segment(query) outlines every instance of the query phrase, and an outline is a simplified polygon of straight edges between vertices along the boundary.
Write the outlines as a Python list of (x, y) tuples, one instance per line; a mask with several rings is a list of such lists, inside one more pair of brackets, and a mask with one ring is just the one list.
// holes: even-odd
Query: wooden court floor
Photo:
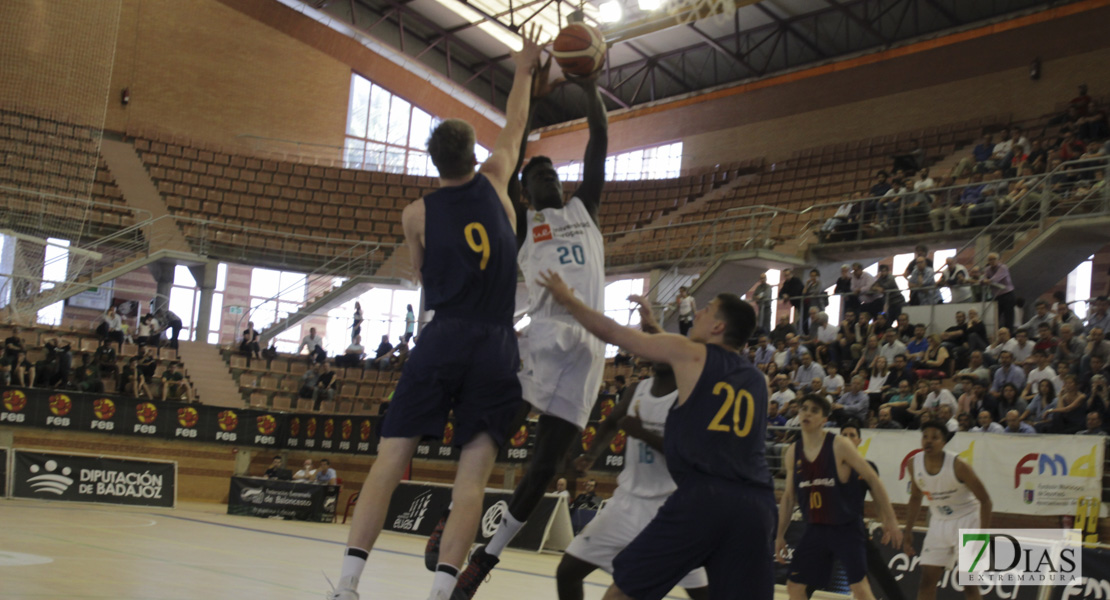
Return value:
[[(223, 505), (183, 503), (176, 509), (130, 508), (0, 499), (0, 600), (176, 600), (213, 599), (320, 600), (328, 588), (322, 572), (336, 580), (347, 529), (344, 525), (295, 522), (225, 515)], [(426, 600), (432, 575), (423, 568), (423, 538), (385, 532), (370, 561), (359, 589), (364, 600)], [(554, 573), (560, 556), (509, 550), (502, 558), (502, 563), (476, 597), (483, 600), (556, 600)], [(611, 578), (598, 571), (586, 581), (586, 599), (600, 599)], [(686, 598), (680, 589), (667, 598)]]

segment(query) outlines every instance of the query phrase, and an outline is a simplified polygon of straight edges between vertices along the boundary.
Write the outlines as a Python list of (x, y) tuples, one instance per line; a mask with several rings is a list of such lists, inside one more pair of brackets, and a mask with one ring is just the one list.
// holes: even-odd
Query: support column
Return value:
[(168, 302), (174, 279), (174, 272), (177, 265), (174, 261), (164, 260), (148, 265), (148, 269), (156, 283), (156, 297), (152, 299), (153, 305), (150, 312), (156, 312), (163, 309), (168, 310)]
[(211, 329), (211, 314), (218, 271), (218, 262), (210, 261), (204, 264), (188, 267), (200, 289), (200, 298), (197, 319), (195, 325), (195, 341), (207, 343), (209, 333)]
[(985, 234), (978, 237), (975, 242), (974, 251), (974, 265), (982, 265), (986, 263), (987, 255), (991, 252), (992, 236), (991, 234)]

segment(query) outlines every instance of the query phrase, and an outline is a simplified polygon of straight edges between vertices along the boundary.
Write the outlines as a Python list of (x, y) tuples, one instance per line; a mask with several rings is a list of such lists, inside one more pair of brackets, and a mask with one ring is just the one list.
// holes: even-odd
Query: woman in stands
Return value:
[(1001, 396), (998, 403), (994, 417), (995, 421), (1001, 422), (1006, 414), (1011, 410), (1015, 410), (1020, 414), (1024, 413), (1027, 408), (1026, 403), (1020, 398), (1019, 391), (1013, 383), (1008, 383), (1003, 386)]
[(924, 359), (916, 370), (916, 375), (920, 378), (933, 379), (944, 378), (948, 376), (949, 372), (949, 364), (950, 356), (948, 350), (942, 345), (940, 336), (936, 334), (927, 336), (928, 346), (926, 350)]
[(1037, 383), (1037, 389), (1035, 393), (1031, 388), (1022, 394), (1021, 399), (1027, 402), (1027, 408), (1021, 416), (1021, 420), (1027, 422), (1040, 433), (1046, 433), (1050, 428), (1052, 421), (1052, 411), (1056, 408), (1057, 402), (1055, 386), (1050, 379), (1043, 379)]
[(1063, 377), (1063, 389), (1060, 393), (1056, 408), (1045, 410), (1046, 416), (1051, 416), (1053, 423), (1051, 427), (1051, 433), (1074, 433), (1085, 428), (1087, 397), (1078, 387), (1078, 381), (1076, 375), (1068, 374)]

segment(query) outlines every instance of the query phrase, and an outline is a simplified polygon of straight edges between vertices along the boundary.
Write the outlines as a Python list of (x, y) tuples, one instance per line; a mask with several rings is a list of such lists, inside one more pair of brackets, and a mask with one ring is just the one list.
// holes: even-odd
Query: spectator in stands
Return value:
[(771, 332), (771, 324), (772, 287), (767, 282), (767, 276), (765, 272), (759, 275), (759, 283), (754, 288), (752, 297), (758, 313), (759, 327), (763, 332)]
[(1088, 94), (1088, 87), (1085, 83), (1078, 86), (1078, 95), (1069, 102), (1069, 110), (1074, 110), (1077, 115), (1081, 117), (1088, 114), (1090, 106), (1093, 101), (1092, 97)]
[(141, 371), (138, 358), (132, 356), (128, 361), (120, 380), (120, 386), (119, 393), (129, 395), (134, 398), (138, 398), (142, 397), (151, 398), (151, 394)]
[(1077, 120), (1075, 125), (1078, 137), (1081, 141), (1104, 141), (1110, 137), (1110, 125), (1108, 122), (1107, 110), (1102, 104), (1096, 103), (1091, 105), (1090, 109), (1087, 115), (1081, 117)]
[(876, 183), (870, 188), (870, 194), (873, 203), (876, 199), (886, 195), (886, 193), (892, 189), (892, 187), (888, 181), (889, 175), (885, 170), (877, 173), (875, 177)]
[(297, 349), (297, 354), (300, 354), (302, 350), (307, 348), (309, 361), (310, 362), (322, 363), (327, 359), (327, 354), (324, 348), (324, 342), (323, 338), (317, 335), (316, 329), (313, 327), (309, 329), (309, 334), (304, 337)]
[(1021, 421), (1019, 411), (1015, 410), (1011, 410), (1005, 413), (1005, 420), (1007, 424), (1002, 433), (1013, 434), (1029, 434), (1036, 433), (1033, 427)]
[(958, 407), (958, 401), (949, 389), (944, 387), (941, 379), (933, 379), (929, 381), (929, 392), (925, 399), (924, 408), (928, 409), (932, 409), (943, 404), (950, 407), (954, 416)]
[(986, 380), (966, 379), (962, 385), (964, 391), (959, 396), (957, 403), (957, 414), (967, 414), (976, 415), (983, 410), (987, 410), (993, 414), (997, 407), (997, 403), (989, 398), (986, 392)]
[(884, 358), (881, 356), (874, 361), (872, 368), (867, 372), (866, 386), (863, 392), (867, 393), (869, 400), (869, 410), (874, 411), (883, 403), (883, 395), (886, 390), (887, 383), (891, 379), (893, 372)]
[(1094, 303), (1094, 310), (1088, 317), (1085, 324), (1085, 330), (1090, 331), (1094, 328), (1100, 328), (1104, 333), (1110, 326), (1110, 300), (1105, 296), (1098, 296)]
[(241, 353), (248, 357), (248, 367), (249, 365), (249, 360), (252, 355), (256, 358), (261, 359), (260, 332), (256, 329), (253, 321), (248, 321), (247, 328), (243, 331), (239, 348)]
[(300, 482), (314, 482), (316, 479), (317, 469), (314, 467), (311, 459), (305, 459), (302, 468), (295, 473), (293, 477), (293, 481)]
[(1028, 332), (1024, 329), (1018, 329), (1011, 350), (1015, 364), (1025, 368), (1031, 364), (1035, 344), (1029, 340)]
[(394, 354), (391, 359), (391, 366), (393, 370), (401, 371), (401, 370), (409, 355), (409, 347), (403, 340), (397, 347)]
[(879, 337), (872, 335), (867, 337), (866, 346), (862, 348), (859, 354), (859, 358), (851, 374), (855, 375), (861, 372), (865, 369), (869, 369), (876, 358), (880, 356)]
[(883, 341), (880, 347), (879, 356), (883, 357), (888, 364), (893, 364), (895, 356), (907, 354), (907, 347), (897, 336), (897, 332), (892, 328), (886, 330), (883, 335)]
[(600, 509), (602, 501), (601, 497), (595, 493), (596, 485), (596, 480), (591, 479), (586, 482), (583, 492), (576, 497), (571, 505), (571, 510), (587, 509), (588, 510), (596, 510)]
[(1053, 413), (1053, 423), (1051, 429), (1052, 433), (1074, 433), (1080, 430), (1084, 424), (1087, 405), (1087, 395), (1080, 390), (1078, 384), (1078, 377), (1068, 374), (1063, 377), (1064, 386), (1058, 396), (1057, 407), (1045, 413)]
[(338, 485), (338, 477), (335, 469), (331, 467), (329, 459), (321, 459), (320, 466), (317, 470), (315, 476), (315, 483), (319, 485)]
[(359, 367), (362, 363), (362, 361), (365, 356), (365, 349), (361, 343), (361, 337), (356, 335), (352, 340), (352, 342), (346, 349), (343, 355), (340, 355), (335, 358), (335, 365), (338, 367)]
[[(1027, 403), (1021, 399), (1020, 394), (1021, 388), (1012, 383), (1007, 383), (1002, 386), (1001, 393), (992, 405), (996, 412), (999, 421), (1010, 410), (1017, 410), (1021, 415), (1027, 408)], [(991, 399), (990, 391), (988, 389), (988, 403)]]
[(336, 379), (334, 370), (326, 362), (322, 363), (317, 363), (313, 368), (316, 373), (316, 386), (312, 392), (312, 410), (320, 410), (320, 403), (327, 401), (332, 404), (335, 399), (335, 385)]
[(1093, 375), (1089, 384), (1088, 395), (1088, 410), (1098, 410), (1103, 415), (1110, 414), (1110, 391), (1108, 391), (1107, 379), (1107, 375), (1101, 373)]
[(10, 336), (4, 340), (4, 358), (14, 357), (17, 352), (26, 352), (26, 348), (25, 343), (21, 335), (22, 329), (18, 326), (13, 327), (11, 336)]
[(925, 325), (920, 323), (913, 325), (913, 335), (906, 343), (907, 355), (911, 363), (915, 363), (924, 359), (929, 345), (925, 335), (926, 329)]
[(1086, 429), (1079, 431), (1077, 435), (1083, 435), (1106, 436), (1107, 432), (1103, 428), (1103, 420), (1101, 414), (1097, 411), (1089, 411), (1086, 416)]
[(167, 366), (161, 377), (163, 385), (162, 398), (163, 401), (169, 400), (178, 401), (183, 399), (188, 402), (193, 402), (191, 385), (185, 378), (183, 372), (177, 371), (178, 363), (175, 361), (170, 361)]
[(774, 330), (770, 331), (770, 340), (777, 345), (780, 342), (785, 342), (789, 336), (796, 335), (797, 330), (789, 321), (789, 315), (785, 314), (780, 314), (778, 318), (778, 323)]
[(93, 393), (101, 393), (105, 392), (103, 383), (100, 377), (100, 373), (98, 365), (92, 360), (92, 356), (88, 353), (81, 353), (81, 363), (76, 370), (74, 377), (74, 389), (84, 392)]
[(99, 368), (99, 376), (102, 378), (109, 378), (115, 380), (118, 376), (117, 355), (116, 350), (111, 345), (111, 340), (108, 338), (102, 338), (95, 354), (96, 363)]
[(405, 327), (405, 333), (403, 337), (403, 342), (406, 344), (413, 338), (416, 324), (416, 316), (413, 307), (410, 303), (406, 308)]
[(1037, 432), (1047, 433), (1051, 428), (1053, 420), (1052, 415), (1057, 406), (1057, 391), (1052, 382), (1045, 380), (1040, 380), (1038, 386), (1028, 386), (1020, 398), (1026, 403), (1026, 407), (1021, 416), (1021, 420), (1030, 423)]
[(65, 338), (54, 337), (47, 341), (44, 346), (46, 353), (46, 362), (52, 366), (52, 376), (44, 384), (55, 387), (68, 387), (72, 372), (72, 352), (73, 342)]
[(1110, 361), (1110, 341), (1104, 340), (1104, 330), (1100, 328), (1096, 327), (1089, 330), (1086, 347), (1080, 362), (1080, 375), (1086, 375), (1091, 369), (1090, 363), (1092, 356), (1097, 356), (1102, 359), (1103, 365)]
[(793, 308), (795, 313), (793, 321), (800, 322), (802, 318), (802, 297), (804, 294), (804, 285), (800, 278), (794, 275), (792, 269), (787, 268), (782, 270), (782, 277), (779, 289), (779, 299), (790, 304)]
[(775, 390), (770, 396), (770, 400), (775, 402), (782, 406), (786, 405), (786, 403), (796, 398), (795, 392), (790, 389), (790, 379), (784, 374), (777, 374), (771, 382), (771, 388)]
[(940, 303), (940, 296), (936, 286), (936, 273), (925, 257), (918, 257), (915, 261), (913, 270), (907, 280), (909, 286), (916, 294), (911, 296), (911, 304), (915, 296), (919, 305), (931, 305)]
[[(815, 307), (819, 312), (824, 310), (829, 302), (824, 292), (824, 287), (820, 280), (820, 272), (816, 269), (811, 269), (807, 278), (803, 292), (805, 297), (803, 305), (808, 314)], [(812, 335), (810, 330), (809, 334)]]
[(849, 294), (852, 290), (852, 277), (849, 265), (842, 265), (840, 269), (840, 274), (836, 281), (834, 289), (834, 293), (840, 295)]
[(925, 353), (924, 359), (918, 363), (917, 368), (915, 372), (918, 378), (933, 379), (941, 379), (947, 377), (950, 371), (950, 358), (948, 350), (942, 345), (940, 336), (936, 334), (928, 335), (928, 347)]
[(140, 360), (139, 369), (148, 383), (153, 381), (158, 362), (155, 356), (155, 349), (147, 347), (144, 351), (143, 355)]
[(870, 314), (879, 314), (883, 308), (883, 299), (881, 294), (876, 294), (872, 288), (875, 282), (875, 278), (864, 271), (861, 263), (856, 262), (852, 264), (851, 294), (846, 300), (846, 309), (859, 313), (866, 312)]
[(181, 318), (167, 308), (163, 307), (158, 313), (158, 318), (160, 322), (164, 324), (164, 328), (170, 330), (169, 347), (176, 351), (179, 345), (178, 340), (180, 332), (183, 327), (183, 323)]
[(880, 264), (878, 269), (879, 275), (872, 286), (872, 290), (882, 295), (881, 301), (886, 306), (886, 314), (890, 321), (894, 321), (900, 318), (904, 304), (904, 297), (898, 285), (897, 280), (893, 277), (889, 266), (884, 264)]
[(155, 331), (152, 321), (154, 320), (152, 315), (148, 314), (140, 317), (139, 323), (134, 340), (140, 350), (149, 345), (157, 345), (157, 337), (154, 335)]
[(845, 383), (843, 377), (838, 374), (839, 368), (836, 362), (832, 362), (825, 366), (826, 371), (826, 375), (822, 382), (822, 388), (829, 394), (835, 396), (839, 396), (843, 391)]
[(854, 220), (853, 215), (854, 210), (857, 204), (852, 201), (850, 194), (843, 194), (842, 199), (843, 203), (838, 207), (833, 216), (825, 221), (820, 230), (818, 236), (823, 241), (833, 241), (833, 235), (842, 230)]
[(1098, 376), (1106, 377), (1110, 376), (1105, 367), (1105, 360), (1099, 355), (1095, 354), (1090, 357), (1089, 367), (1086, 373), (1079, 375), (1080, 389), (1086, 392), (1090, 390), (1094, 378)]
[(282, 457), (280, 456), (274, 456), (269, 467), (264, 473), (264, 477), (268, 479), (279, 479), (284, 471)]
[(1068, 326), (1074, 337), (1081, 337), (1086, 330), (1082, 321), (1072, 312), (1067, 304), (1063, 302), (1058, 302), (1056, 308), (1056, 316), (1053, 321), (1055, 331), (1062, 336), (1063, 327)]
[(869, 397), (864, 390), (867, 384), (863, 375), (855, 375), (848, 386), (848, 390), (841, 394), (837, 401), (833, 403), (831, 417), (838, 425), (842, 425), (850, 419), (862, 420), (866, 419), (870, 403)]
[(962, 265), (960, 265), (954, 256), (946, 258), (945, 265), (940, 274), (941, 276), (940, 285), (950, 289), (952, 303), (964, 303), (972, 301), (972, 294), (967, 280), (968, 274), (967, 268)]
[(696, 309), (694, 298), (689, 295), (687, 286), (680, 286), (677, 296), (672, 304), (672, 309), (676, 311), (680, 335), (685, 337), (693, 323), (694, 316)]
[(953, 417), (954, 413), (953, 406), (949, 404), (941, 404), (936, 406), (934, 411), (936, 416), (936, 419), (944, 423), (949, 432), (954, 433), (960, 430), (960, 426), (959, 421)]
[(560, 477), (555, 481), (555, 488), (553, 493), (561, 498), (569, 504), (570, 500), (569, 493), (567, 489), (567, 482), (566, 478)]
[(1020, 329), (1032, 332), (1038, 331), (1038, 327), (1042, 324), (1052, 325), (1054, 317), (1050, 312), (1048, 302), (1042, 299), (1039, 299), (1034, 302), (1035, 313), (1030, 319), (1020, 326)]
[(973, 148), (971, 156), (963, 158), (952, 172), (952, 176), (958, 178), (969, 170), (976, 172), (990, 160), (993, 155), (995, 146), (992, 134), (984, 134), (980, 139), (979, 143)]
[(376, 350), (374, 359), (375, 361), (391, 353), (393, 349), (392, 345), (389, 341), (388, 335), (383, 335), (380, 343)]
[(10, 383), (20, 387), (34, 387), (36, 376), (36, 366), (26, 359), (26, 353), (21, 350), (17, 350), (12, 353), (5, 355), (1, 362), (7, 367), (8, 376)]
[(756, 366), (765, 372), (767, 364), (773, 362), (774, 352), (774, 348), (769, 345), (769, 341), (767, 335), (761, 335), (758, 339), (757, 346), (754, 350), (754, 356), (753, 361)]
[(361, 327), (363, 320), (363, 313), (360, 302), (356, 301), (354, 307), (354, 312), (352, 322), (352, 340), (360, 336), (361, 332)]
[(114, 306), (111, 306), (99, 319), (99, 323), (96, 327), (96, 333), (98, 338), (102, 340), (109, 340), (118, 344), (121, 349), (124, 339), (124, 335), (122, 327), (122, 318), (118, 315)]
[(878, 419), (875, 425), (875, 428), (880, 429), (900, 430), (905, 428), (903, 426), (892, 418), (892, 409), (888, 406), (885, 405), (878, 410)]
[(999, 423), (994, 422), (990, 411), (983, 410), (978, 413), (977, 422), (977, 426), (970, 431), (974, 432), (995, 433), (1002, 433), (1004, 429)]
[(1014, 294), (1014, 289), (1008, 267), (1000, 261), (998, 253), (992, 252), (987, 255), (987, 265), (980, 283), (985, 286), (989, 286), (998, 305), (999, 324), (1001, 327), (1012, 328), (1014, 324), (1014, 309), (1016, 301)]
[(823, 380), (826, 375), (824, 368), (819, 364), (815, 362), (811, 353), (805, 352), (800, 355), (800, 363), (796, 369), (794, 374), (793, 381), (796, 389), (800, 389), (810, 384), (815, 378)]
[(1051, 357), (1056, 352), (1057, 340), (1053, 335), (1050, 323), (1041, 323), (1037, 328), (1037, 338), (1034, 345), (1034, 351), (1039, 350), (1043, 351)]
[(1015, 386), (1016, 389), (1023, 389), (1026, 377), (1023, 369), (1013, 363), (1013, 353), (1007, 350), (1002, 350), (999, 355), (999, 367), (995, 370), (992, 385), (990, 389), (991, 396), (997, 396), (1001, 394), (1004, 386), (1008, 384)]
[(1060, 391), (1062, 383), (1054, 369), (1052, 368), (1048, 353), (1042, 350), (1034, 350), (1031, 361), (1032, 368), (1028, 371), (1026, 389), (1028, 390), (1035, 389), (1035, 387), (1041, 380), (1046, 380), (1052, 383), (1056, 391)]

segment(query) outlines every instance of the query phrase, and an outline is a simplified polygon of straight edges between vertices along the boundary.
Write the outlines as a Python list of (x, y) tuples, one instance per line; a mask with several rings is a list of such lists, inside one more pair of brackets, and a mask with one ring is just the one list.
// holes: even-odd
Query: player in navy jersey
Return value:
[(581, 302), (557, 273), (545, 272), (539, 278), (555, 300), (591, 333), (644, 359), (672, 365), (679, 394), (666, 420), (663, 438), (667, 467), (677, 487), (650, 523), (614, 560), (614, 583), (606, 593), (605, 600), (657, 600), (664, 597), (691, 569), (706, 567), (711, 599), (749, 598), (753, 600), (770, 600), (774, 595), (773, 564), (773, 535), (776, 515), (772, 482), (765, 455), (768, 390), (764, 375), (740, 353), (756, 325), (754, 308), (733, 294), (720, 294), (697, 313), (687, 337), (671, 334), (651, 335), (622, 326)]
[(834, 559), (838, 559), (844, 566), (853, 596), (862, 600), (874, 599), (867, 580), (865, 537), (862, 520), (862, 488), (850, 478), (854, 470), (868, 486), (879, 507), (884, 527), (884, 543), (893, 542), (897, 548), (902, 544), (898, 521), (885, 489), (875, 472), (846, 438), (824, 430), (831, 408), (829, 401), (821, 396), (809, 395), (803, 398), (800, 410), (801, 438), (787, 449), (784, 458), (787, 478), (780, 505), (778, 534), (775, 545), (775, 555), (785, 563), (785, 535), (797, 498), (807, 528), (793, 555), (788, 577), (787, 591), (792, 600), (804, 600), (807, 584), (820, 587), (828, 583)]
[(338, 586), (327, 596), (332, 600), (358, 600), (357, 585), (369, 552), (382, 528), (389, 502), (422, 437), (441, 437), (450, 412), (455, 418), (454, 443), (462, 448), (452, 494), (454, 509), (445, 527), (430, 600), (446, 600), (454, 589), (458, 572), (477, 531), (485, 489), (496, 455), (522, 405), (518, 370), (518, 351), (512, 321), (517, 283), (515, 213), (507, 192), (527, 116), (532, 75), (541, 49), (535, 26), (514, 55), (517, 73), (507, 102), (506, 121), (489, 159), (475, 172), (475, 132), (469, 124), (459, 120), (446, 120), (436, 127), (428, 141), (428, 153), (439, 171), (440, 189), (404, 208), (402, 222), (413, 266), (422, 281), (426, 306), (436, 312), (405, 364), (390, 407), (382, 424), (378, 455), (360, 492)]

